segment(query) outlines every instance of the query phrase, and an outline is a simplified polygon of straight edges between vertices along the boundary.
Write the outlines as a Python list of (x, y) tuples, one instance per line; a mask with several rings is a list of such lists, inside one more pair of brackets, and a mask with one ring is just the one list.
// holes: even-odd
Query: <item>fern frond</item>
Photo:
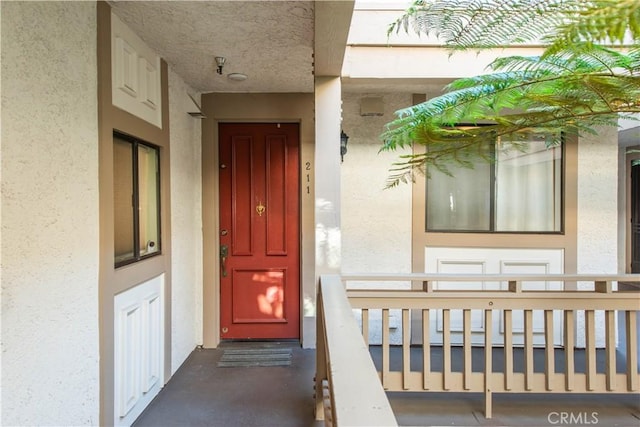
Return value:
[[(414, 173), (415, 169), (424, 170), (427, 164), (445, 172), (449, 165), (471, 166), (475, 158), (491, 159), (482, 147), (499, 136), (503, 141), (514, 143), (526, 140), (531, 133), (547, 134), (554, 128), (578, 134), (593, 133), (593, 127), (606, 125), (617, 126), (618, 114), (640, 112), (640, 79), (632, 65), (637, 61), (637, 51), (626, 54), (601, 47), (585, 45), (579, 50), (568, 49), (544, 58), (514, 57), (498, 59), (491, 67), (497, 69), (496, 73), (457, 80), (447, 86), (445, 93), (426, 102), (400, 111), (396, 119), (388, 124), (382, 136), (384, 142), (381, 150), (393, 150), (414, 143), (424, 145), (427, 153), (415, 157), (407, 155), (394, 165), (394, 173), (390, 178), (389, 185), (396, 185), (400, 179)], [(472, 125), (462, 128), (453, 126), (461, 123)]]
[(534, 41), (540, 41), (549, 46), (545, 55), (551, 55), (572, 44), (584, 41), (591, 43), (609, 43), (620, 44), (629, 38), (636, 41), (640, 39), (640, 0), (417, 0), (408, 8), (404, 14), (389, 26), (388, 35), (403, 30), (408, 33), (410, 27), (418, 34), (434, 34), (451, 50), (483, 49)]
[(593, 0), (584, 2), (582, 10), (545, 37), (545, 41), (549, 44), (544, 55), (552, 55), (570, 45), (583, 41), (587, 41), (592, 44), (623, 44), (630, 39), (634, 43), (640, 41), (640, 0)]
[[(545, 135), (548, 145), (559, 144), (558, 128), (566, 134), (595, 134), (594, 128), (607, 125), (616, 127), (619, 116), (640, 113), (640, 0), (417, 0), (406, 13), (390, 26), (389, 32), (412, 29), (419, 33), (436, 34), (450, 49), (489, 48), (538, 39), (549, 45), (541, 56), (497, 58), (489, 67), (489, 74), (457, 80), (446, 87), (444, 94), (419, 105), (400, 110), (381, 136), (383, 140), (382, 151), (406, 147), (414, 143), (426, 146), (424, 154), (402, 156), (394, 165), (387, 186), (410, 181), (419, 173), (428, 173), (426, 165), (448, 174), (450, 165), (470, 167), (478, 157), (492, 162), (491, 153), (485, 149), (497, 138), (514, 148), (525, 143), (532, 133)], [(631, 38), (632, 45), (628, 52), (604, 48), (601, 43), (624, 43)], [(461, 123), (470, 125), (463, 128), (453, 127)]]
[(434, 34), (448, 47), (454, 49), (488, 48), (537, 40), (544, 36), (549, 29), (558, 27), (571, 15), (582, 9), (581, 0), (416, 0), (401, 17), (389, 26), (388, 34), (411, 28), (417, 33)]

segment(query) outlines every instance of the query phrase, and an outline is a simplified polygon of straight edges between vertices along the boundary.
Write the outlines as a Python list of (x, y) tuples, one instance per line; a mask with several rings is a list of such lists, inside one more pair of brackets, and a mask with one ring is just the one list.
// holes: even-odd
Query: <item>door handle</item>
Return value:
[(222, 277), (226, 277), (227, 275), (226, 266), (226, 262), (228, 255), (228, 245), (227, 245), (222, 244), (220, 248), (220, 257), (221, 267)]

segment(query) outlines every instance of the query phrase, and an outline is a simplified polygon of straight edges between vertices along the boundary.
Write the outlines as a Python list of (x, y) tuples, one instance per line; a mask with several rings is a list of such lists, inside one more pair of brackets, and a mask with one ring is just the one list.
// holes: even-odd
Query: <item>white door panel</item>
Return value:
[(163, 377), (164, 345), (164, 274), (114, 296), (114, 356), (115, 360), (114, 379), (114, 426), (130, 426), (161, 389), (164, 384)]
[[(463, 274), (562, 274), (564, 270), (563, 263), (564, 253), (562, 249), (462, 248), (428, 247), (425, 252), (425, 273)], [(507, 289), (509, 283), (489, 282), (441, 282), (432, 283), (435, 290), (490, 290)], [(484, 345), (484, 317), (481, 310), (471, 310), (471, 337), (473, 345)], [(462, 329), (463, 325), (462, 310), (451, 310), (451, 342), (455, 345), (462, 345), (463, 341)], [(513, 310), (513, 345), (524, 346), (524, 313), (520, 310)], [(544, 345), (544, 321), (542, 312), (534, 311), (533, 315), (534, 335), (534, 345)], [(493, 316), (493, 345), (502, 345), (504, 341), (504, 325), (502, 312)], [(442, 310), (438, 310), (436, 316), (432, 316), (431, 327), (432, 344), (442, 343)], [(560, 290), (562, 285), (560, 282), (523, 282), (522, 286), (523, 290)], [(554, 344), (562, 345), (562, 320), (561, 313), (554, 314)]]

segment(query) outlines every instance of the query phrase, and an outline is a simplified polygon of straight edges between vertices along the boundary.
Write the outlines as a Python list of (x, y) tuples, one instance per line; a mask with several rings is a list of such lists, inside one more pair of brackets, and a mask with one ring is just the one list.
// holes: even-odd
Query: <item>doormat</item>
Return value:
[(217, 365), (219, 367), (260, 367), (283, 366), (287, 366), (291, 365), (292, 353), (292, 348), (261, 348), (259, 349), (225, 349), (222, 356)]

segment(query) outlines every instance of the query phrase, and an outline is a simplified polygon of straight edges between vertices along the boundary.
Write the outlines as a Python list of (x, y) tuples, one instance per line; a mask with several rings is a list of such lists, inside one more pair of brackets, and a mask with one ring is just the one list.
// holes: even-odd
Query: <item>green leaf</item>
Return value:
[[(477, 158), (493, 161), (486, 144), (498, 138), (513, 145), (525, 143), (532, 132), (547, 135), (546, 143), (551, 146), (559, 142), (556, 131), (560, 129), (569, 134), (594, 134), (596, 127), (605, 125), (616, 126), (619, 116), (640, 112), (640, 0), (419, 0), (389, 28), (389, 33), (411, 26), (419, 33), (436, 34), (451, 49), (480, 49), (539, 39), (549, 44), (541, 56), (515, 56), (496, 59), (489, 67), (489, 74), (456, 80), (445, 88), (445, 93), (422, 104), (398, 111), (395, 119), (386, 125), (381, 152), (409, 147), (413, 144), (424, 146), (425, 153), (404, 155), (394, 165), (387, 185), (392, 187), (401, 182), (411, 182), (417, 173), (424, 173), (428, 165), (449, 174), (449, 165), (471, 167)], [(634, 43), (628, 51), (606, 48), (601, 43), (623, 43), (630, 37)], [(459, 129), (456, 124), (471, 124)]]

